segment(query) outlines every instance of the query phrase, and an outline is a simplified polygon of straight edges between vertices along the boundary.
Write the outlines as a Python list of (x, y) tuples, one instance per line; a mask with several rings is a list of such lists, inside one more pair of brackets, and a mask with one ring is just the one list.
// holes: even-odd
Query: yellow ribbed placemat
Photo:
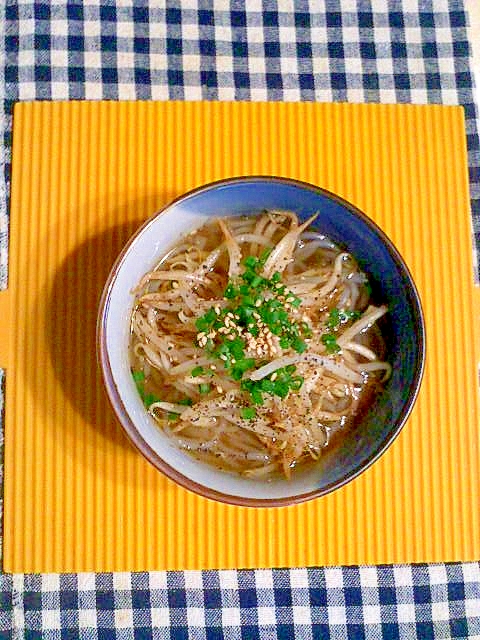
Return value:
[[(480, 353), (478, 331), (478, 291), (474, 291), (464, 121), (461, 107), (292, 103), (52, 102), (15, 105), (14, 123), (9, 290), (0, 294), (0, 365), (6, 366), (4, 528), (4, 569), (9, 572), (50, 572), (216, 568), (468, 560), (480, 558), (479, 431), (477, 368)], [(123, 243), (142, 221), (175, 196), (206, 181), (243, 174), (273, 174), (306, 180), (330, 190), (358, 205), (388, 233), (406, 259), (419, 288), (425, 312), (428, 351), (424, 381), (416, 407), (398, 439), (376, 464), (348, 486), (326, 497), (302, 505), (278, 509), (252, 509), (228, 506), (202, 499), (170, 483), (133, 449), (112, 416), (95, 362), (95, 323), (98, 300), (107, 274)]]

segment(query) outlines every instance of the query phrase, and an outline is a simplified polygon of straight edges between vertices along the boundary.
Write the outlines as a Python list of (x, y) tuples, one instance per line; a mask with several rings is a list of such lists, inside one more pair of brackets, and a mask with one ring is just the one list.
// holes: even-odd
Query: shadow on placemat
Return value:
[[(105, 393), (96, 357), (96, 325), (99, 302), (108, 275), (116, 258), (134, 230), (138, 227), (138, 223), (129, 222), (111, 228), (86, 240), (70, 253), (57, 270), (48, 295), (47, 304), (41, 304), (45, 314), (46, 345), (56, 378), (68, 401), (85, 424), (91, 425), (116, 444), (123, 446), (128, 442), (114, 416)], [(63, 424), (69, 429), (67, 418)], [(48, 403), (48, 398), (44, 397), (44, 402)]]

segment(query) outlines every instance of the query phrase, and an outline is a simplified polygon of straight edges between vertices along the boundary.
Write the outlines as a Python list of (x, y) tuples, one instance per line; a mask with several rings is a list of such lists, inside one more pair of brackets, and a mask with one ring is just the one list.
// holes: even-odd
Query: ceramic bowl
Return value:
[[(272, 177), (245, 177), (224, 180), (198, 188), (176, 199), (148, 220), (132, 237), (119, 256), (106, 283), (99, 310), (97, 334), (99, 360), (107, 392), (116, 416), (139, 451), (158, 469), (180, 485), (203, 496), (233, 504), (256, 507), (289, 505), (322, 496), (350, 482), (377, 460), (391, 444), (402, 428), (415, 402), (422, 378), (425, 352), (425, 328), (419, 296), (406, 264), (392, 243), (372, 220), (350, 203), (319, 187), (289, 179)], [(382, 331), (386, 341), (388, 359), (392, 366), (392, 375), (370, 409), (337, 447), (326, 453), (316, 466), (292, 474), (292, 479), (254, 480), (228, 474), (196, 460), (178, 448), (156, 425), (145, 409), (131, 375), (128, 353), (131, 314), (134, 301), (132, 290), (143, 276), (181, 235), (204, 224), (208, 218), (260, 212), (266, 209), (294, 210), (302, 220), (320, 211), (314, 226), (355, 257), (360, 267), (369, 277), (373, 298), (388, 305), (389, 313), (383, 318)]]

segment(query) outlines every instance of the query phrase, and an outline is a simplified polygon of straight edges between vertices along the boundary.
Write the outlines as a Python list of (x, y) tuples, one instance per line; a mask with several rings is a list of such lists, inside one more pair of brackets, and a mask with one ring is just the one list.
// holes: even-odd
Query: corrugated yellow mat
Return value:
[[(250, 567), (467, 560), (480, 558), (480, 485), (477, 367), (479, 356), (477, 293), (473, 285), (468, 186), (463, 112), (460, 107), (254, 103), (70, 103), (23, 103), (15, 106), (9, 290), (0, 294), (0, 364), (6, 366), (4, 568), (12, 572), (91, 571)], [(173, 485), (134, 451), (114, 420), (103, 391), (95, 356), (95, 325), (97, 305), (105, 278), (124, 241), (147, 216), (178, 194), (207, 181), (242, 174), (275, 174), (305, 180), (329, 189), (358, 205), (388, 233), (404, 256), (418, 285), (426, 316), (428, 354), (424, 382), (416, 407), (397, 441), (372, 468), (340, 491), (303, 505), (278, 509), (247, 509), (209, 502)]]

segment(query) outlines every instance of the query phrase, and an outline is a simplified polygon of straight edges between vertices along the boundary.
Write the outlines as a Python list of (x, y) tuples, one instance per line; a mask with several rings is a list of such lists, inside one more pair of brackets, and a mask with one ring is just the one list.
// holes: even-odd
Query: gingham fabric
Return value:
[[(0, 286), (7, 285), (7, 216), (13, 103), (18, 100), (51, 99), (76, 99), (295, 100), (461, 104), (465, 106), (474, 234), (480, 244), (480, 157), (466, 27), (467, 18), (462, 2), (451, 0), (329, 0), (325, 2), (256, 0), (214, 0), (159, 3), (140, 0), (5, 1), (0, 5), (0, 33), (5, 51), (1, 73), (3, 143), (0, 147)], [(60, 575), (0, 575), (0, 638), (62, 638), (283, 639), (421, 639), (480, 638), (480, 563), (464, 564), (296, 569)]]
[(14, 628), (18, 638), (40, 638), (53, 640), (58, 638), (141, 639), (146, 638), (210, 640), (298, 639), (365, 640), (480, 638), (478, 588), (480, 577), (478, 564), (380, 567), (240, 571), (174, 572), (22, 576), (4, 576), (0, 602), (4, 612), (0, 614), (0, 638), (8, 638), (8, 629)]

